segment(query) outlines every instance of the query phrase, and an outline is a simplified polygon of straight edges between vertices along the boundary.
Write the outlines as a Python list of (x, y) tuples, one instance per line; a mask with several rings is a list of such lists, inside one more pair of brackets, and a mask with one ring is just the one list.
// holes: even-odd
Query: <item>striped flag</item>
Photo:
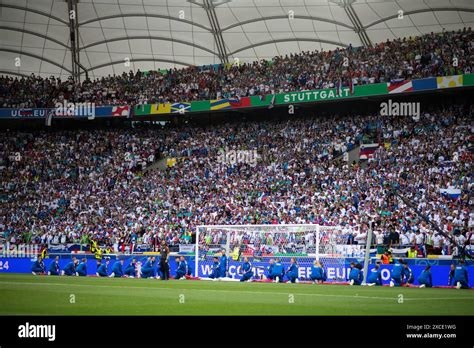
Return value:
[(413, 85), (411, 80), (392, 80), (391, 82), (387, 83), (388, 94), (392, 94), (397, 93), (409, 92), (413, 91)]
[(342, 95), (342, 79), (340, 78), (336, 86), (336, 96)]
[(354, 79), (350, 78), (349, 89), (350, 87), (350, 95), (353, 95), (354, 93), (354, 87), (353, 80)]
[(441, 189), (440, 188), (440, 193), (443, 195), (447, 196), (448, 198), (455, 199), (459, 199), (461, 195), (461, 190), (453, 187), (447, 187), (449, 188)]
[(226, 109), (231, 107), (230, 103), (228, 99), (217, 99), (215, 100), (211, 100), (210, 103), (210, 110), (217, 110)]

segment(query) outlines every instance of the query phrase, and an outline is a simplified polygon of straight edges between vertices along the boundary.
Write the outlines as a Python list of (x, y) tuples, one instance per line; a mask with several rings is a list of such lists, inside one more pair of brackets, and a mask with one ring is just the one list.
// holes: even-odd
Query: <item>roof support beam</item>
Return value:
[[(440, 8), (432, 8), (424, 9), (409, 11), (404, 11), (403, 16), (420, 13), (431, 12), (468, 12), (473, 13), (474, 9), (470, 8), (458, 7), (442, 7)], [(392, 19), (398, 18), (398, 12), (397, 14), (385, 17), (364, 26), (364, 29), (366, 29), (383, 22), (385, 22)]]
[(25, 29), (5, 26), (0, 26), (0, 30), (14, 31), (23, 33), (39, 37), (55, 43), (67, 49), (70, 49), (67, 45), (60, 41), (43, 34)]
[(157, 36), (149, 35), (141, 35), (139, 36), (127, 36), (109, 39), (91, 43), (87, 45), (80, 47), (79, 50), (83, 50), (91, 47), (112, 42), (124, 40), (144, 39), (149, 40), (159, 40), (175, 42), (183, 44), (183, 45), (192, 46), (212, 54), (214, 55), (218, 55), (216, 52), (208, 48), (183, 40), (166, 37)]
[[(223, 32), (233, 28), (241, 26), (252, 23), (263, 21), (278, 19), (288, 19), (288, 15), (276, 15), (274, 16), (270, 16), (252, 19), (247, 20), (236, 23), (223, 28), (222, 29)], [(307, 16), (303, 15), (295, 15), (294, 18), (297, 19), (302, 19), (329, 23), (340, 26), (345, 27), (354, 31), (354, 27), (342, 22), (332, 20), (320, 17)]]
[(67, 26), (69, 25), (69, 23), (61, 18), (58, 17), (42, 11), (17, 5), (7, 4), (0, 3), (0, 8), (2, 7), (6, 8), (10, 8), (27, 12), (35, 13), (55, 20)]
[(262, 42), (257, 43), (240, 48), (234, 51), (229, 53), (229, 55), (234, 55), (234, 54), (245, 50), (264, 45), (282, 42), (300, 41), (313, 42), (318, 42), (330, 44), (337, 46), (347, 47), (348, 45), (340, 42), (328, 40), (312, 38), (296, 38), (292, 38), (282, 39), (270, 40)]
[(79, 53), (76, 49), (76, 42), (75, 17), (78, 13), (74, 13), (74, 17), (70, 15), (75, 11), (73, 2), (75, 0), (67, 0), (67, 15), (69, 19), (68, 25), (69, 29), (70, 42), (71, 60), (72, 72), (73, 70), (72, 76), (74, 81), (78, 81), (80, 73), (79, 72), (79, 68), (76, 62), (77, 61), (77, 57)]
[(358, 35), (363, 45), (367, 48), (372, 46), (372, 43), (370, 39), (365, 31), (363, 26), (360, 20), (352, 6), (352, 2), (344, 0), (343, 4), (342, 5), (345, 11), (354, 27), (354, 30)]
[(215, 6), (212, 0), (203, 0), (203, 5), (196, 2), (192, 1), (191, 2), (204, 8), (205, 10), (212, 28), (212, 32), (218, 51), (218, 55), (222, 64), (225, 64), (229, 62), (228, 55), (226, 51), (226, 48), (224, 40), (222, 36), (222, 32), (215, 10)]
[(80, 63), (79, 40), (78, 12), (77, 4), (79, 0), (67, 0), (68, 10), (69, 25), (70, 37), (70, 46), (72, 62), (73, 74), (73, 78), (75, 82), (80, 82), (81, 68), (85, 73), (87, 81), (89, 79), (88, 74), (88, 70)]
[[(130, 62), (146, 62), (150, 61), (159, 62), (163, 62), (182, 65), (185, 66), (192, 66), (192, 64), (174, 60), (169, 59), (151, 58), (137, 58), (133, 59), (130, 59)], [(115, 61), (109, 62), (92, 67), (86, 70), (90, 71), (101, 68), (117, 64), (123, 64), (123, 60), (119, 60)]]
[(81, 22), (78, 26), (83, 26), (94, 22), (126, 17), (142, 17), (157, 18), (176, 21), (188, 24), (202, 29), (211, 33), (212, 29), (207, 27), (207, 26), (184, 19), (180, 19), (173, 17), (165, 15), (148, 13), (125, 13), (123, 14), (117, 14), (111, 15), (95, 18)]

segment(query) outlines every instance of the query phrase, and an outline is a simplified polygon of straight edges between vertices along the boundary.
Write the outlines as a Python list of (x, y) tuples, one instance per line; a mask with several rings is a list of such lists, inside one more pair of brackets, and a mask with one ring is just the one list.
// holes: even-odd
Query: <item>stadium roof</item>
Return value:
[(270, 59), (275, 56), (310, 50), (327, 50), (348, 45), (361, 46), (396, 38), (473, 26), (474, 22), (474, 0), (401, 0), (397, 1), (379, 0), (1, 0), (0, 5), (0, 73), (53, 75), (65, 77), (70, 75), (73, 67), (68, 10), (77, 1), (78, 40), (76, 48), (79, 52), (79, 60), (92, 78), (136, 69), (151, 70), (192, 65), (202, 65), (232, 62), (237, 59), (242, 62), (260, 59)]

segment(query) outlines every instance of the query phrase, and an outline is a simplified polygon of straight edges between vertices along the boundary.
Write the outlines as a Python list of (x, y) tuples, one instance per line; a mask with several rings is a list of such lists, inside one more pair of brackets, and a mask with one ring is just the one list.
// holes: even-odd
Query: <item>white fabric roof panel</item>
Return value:
[[(270, 59), (275, 56), (311, 50), (327, 50), (348, 45), (361, 46), (363, 42), (356, 29), (360, 24), (372, 44), (389, 39), (419, 35), (433, 31), (453, 30), (474, 25), (474, 2), (470, 0), (286, 0), (208, 0), (213, 4), (228, 60), (253, 61), (259, 59)], [(144, 70), (220, 63), (219, 52), (208, 13), (203, 5), (207, 0), (79, 0), (78, 6), (80, 61), (89, 71), (89, 75), (93, 78), (135, 69)], [(67, 5), (66, 0), (3, 0), (0, 4), (0, 73), (54, 75), (68, 77), (71, 66)], [(21, 57), (21, 67), (14, 66), (16, 57)], [(349, 8), (355, 13), (357, 22), (347, 13)], [(130, 68), (124, 65), (125, 58), (131, 59)], [(398, 10), (404, 11), (403, 19), (398, 19)]]

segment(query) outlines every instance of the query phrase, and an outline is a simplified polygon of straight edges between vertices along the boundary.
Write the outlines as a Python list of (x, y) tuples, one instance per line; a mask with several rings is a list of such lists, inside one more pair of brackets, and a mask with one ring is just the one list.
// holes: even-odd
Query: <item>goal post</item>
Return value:
[(316, 259), (321, 263), (327, 274), (327, 281), (347, 281), (347, 272), (346, 257), (363, 257), (364, 252), (362, 248), (346, 244), (348, 234), (351, 230), (346, 227), (338, 226), (325, 226), (314, 224), (266, 224), (264, 225), (204, 225), (196, 227), (195, 262), (195, 267), (196, 276), (207, 279), (212, 271), (213, 260), (216, 256), (220, 258), (222, 250), (225, 250), (228, 259), (227, 270), (227, 280), (236, 280), (240, 278), (240, 268), (246, 256), (251, 262), (255, 280), (260, 280), (265, 278), (267, 268), (271, 259), (279, 259), (286, 270), (289, 266), (291, 258), (295, 258), (298, 266), (298, 279), (304, 281), (310, 281), (311, 266)]

